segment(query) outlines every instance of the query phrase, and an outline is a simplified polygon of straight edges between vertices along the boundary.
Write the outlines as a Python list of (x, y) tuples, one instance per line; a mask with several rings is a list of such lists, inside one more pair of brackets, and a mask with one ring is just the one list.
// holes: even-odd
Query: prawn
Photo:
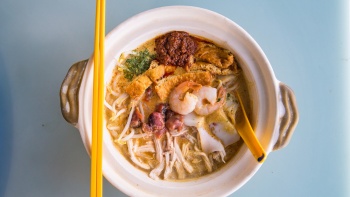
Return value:
[(205, 116), (210, 114), (217, 110), (225, 104), (226, 100), (226, 92), (225, 88), (221, 85), (218, 89), (208, 86), (203, 86), (198, 91), (194, 93), (197, 97), (198, 98), (198, 102), (196, 104), (194, 111), (199, 115)]
[(192, 93), (198, 91), (202, 86), (203, 85), (190, 81), (185, 81), (174, 88), (174, 89), (170, 94), (169, 99), (169, 103), (171, 110), (180, 114), (185, 115), (191, 113), (195, 108), (198, 101), (198, 100), (197, 96)]

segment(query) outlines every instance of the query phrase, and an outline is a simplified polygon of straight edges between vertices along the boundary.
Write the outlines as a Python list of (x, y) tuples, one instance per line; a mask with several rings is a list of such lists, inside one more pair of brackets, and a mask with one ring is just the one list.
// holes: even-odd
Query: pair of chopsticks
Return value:
[(94, 52), (94, 64), (93, 87), (93, 95), (92, 118), (92, 139), (91, 162), (91, 172), (90, 195), (92, 197), (102, 197), (103, 193), (102, 159), (103, 129), (104, 88), (104, 50), (105, 28), (105, 0), (96, 0), (96, 14), (95, 29)]

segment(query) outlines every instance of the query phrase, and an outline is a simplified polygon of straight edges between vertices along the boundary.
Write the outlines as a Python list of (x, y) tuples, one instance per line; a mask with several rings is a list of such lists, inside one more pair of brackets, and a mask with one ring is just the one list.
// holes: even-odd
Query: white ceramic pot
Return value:
[[(264, 53), (259, 46), (248, 33), (239, 26), (227, 18), (211, 11), (195, 7), (181, 6), (172, 6), (150, 10), (137, 15), (122, 23), (108, 34), (105, 41), (105, 75), (106, 83), (110, 80), (112, 71), (118, 58), (122, 52), (134, 49), (145, 41), (165, 32), (176, 30), (184, 31), (205, 37), (234, 52), (240, 63), (249, 85), (249, 91), (252, 102), (253, 116), (251, 122), (256, 134), (267, 154), (287, 145), (297, 123), (298, 115), (294, 94), (288, 87), (276, 79), (269, 62)], [(114, 147), (109, 132), (105, 128), (103, 146), (103, 174), (113, 185), (126, 194), (132, 196), (223, 196), (231, 194), (248, 181), (261, 166), (254, 158), (251, 153), (245, 145), (239, 150), (238, 154), (219, 171), (193, 181), (181, 182), (172, 182), (150, 179), (148, 175), (132, 166)], [(87, 151), (90, 155), (91, 137), (93, 66), (92, 58), (77, 63), (72, 66), (62, 84), (61, 91), (61, 102), (62, 114), (67, 121), (78, 128)]]

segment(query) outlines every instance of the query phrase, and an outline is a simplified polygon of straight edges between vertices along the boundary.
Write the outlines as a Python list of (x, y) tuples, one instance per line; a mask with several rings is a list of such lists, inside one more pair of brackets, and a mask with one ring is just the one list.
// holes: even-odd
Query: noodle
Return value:
[(130, 111), (130, 113), (127, 120), (126, 124), (123, 130), (119, 136), (118, 139), (118, 141), (121, 140), (121, 139), (129, 128), (132, 116), (135, 108), (133, 106)]
[[(155, 41), (164, 35), (162, 35), (144, 43), (133, 51), (124, 52), (117, 58), (113, 76), (107, 85), (105, 99), (105, 115), (107, 122), (106, 127), (112, 136), (114, 144), (120, 152), (129, 162), (155, 180), (161, 179), (171, 181), (195, 179), (217, 171), (234, 157), (243, 143), (234, 128), (236, 111), (238, 106), (235, 98), (232, 92), (236, 90), (240, 92), (246, 103), (248, 116), (250, 112), (250, 101), (246, 83), (240, 68), (231, 52), (203, 38), (194, 38), (198, 50), (195, 45), (187, 46), (196, 53), (179, 55), (179, 57), (161, 57)], [(187, 65), (162, 64), (161, 59), (169, 59), (173, 62), (186, 62), (185, 57), (191, 57)], [(192, 84), (190, 91), (178, 88), (190, 86), (180, 86), (180, 84)], [(142, 73), (129, 73), (138, 69), (147, 69)], [(188, 105), (193, 107), (185, 113), (181, 110)], [(191, 70), (191, 65), (197, 63), (201, 66)], [(177, 37), (173, 39), (178, 43), (186, 42)], [(191, 100), (185, 100), (185, 95), (190, 95)], [(180, 31), (173, 34), (184, 35)], [(195, 37), (189, 34), (189, 40)], [(144, 64), (150, 59), (150, 65)], [(225, 134), (220, 135), (219, 131)], [(130, 67), (131, 63), (135, 67)], [(224, 137), (229, 139), (219, 139)]]
[(115, 114), (116, 112), (116, 110), (105, 100), (104, 102), (105, 106)]
[(128, 135), (121, 139), (119, 140), (122, 141), (126, 141), (132, 138), (133, 138), (135, 132), (134, 129), (130, 129), (131, 131)]

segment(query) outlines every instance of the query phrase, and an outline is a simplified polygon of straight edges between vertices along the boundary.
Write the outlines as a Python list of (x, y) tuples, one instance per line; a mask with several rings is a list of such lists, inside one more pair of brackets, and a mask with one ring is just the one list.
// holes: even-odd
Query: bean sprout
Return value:
[(132, 107), (131, 108), (127, 121), (127, 122), (123, 130), (119, 136), (118, 139), (119, 142), (129, 128), (130, 126), (131, 121), (133, 113), (135, 109), (136, 108)]

